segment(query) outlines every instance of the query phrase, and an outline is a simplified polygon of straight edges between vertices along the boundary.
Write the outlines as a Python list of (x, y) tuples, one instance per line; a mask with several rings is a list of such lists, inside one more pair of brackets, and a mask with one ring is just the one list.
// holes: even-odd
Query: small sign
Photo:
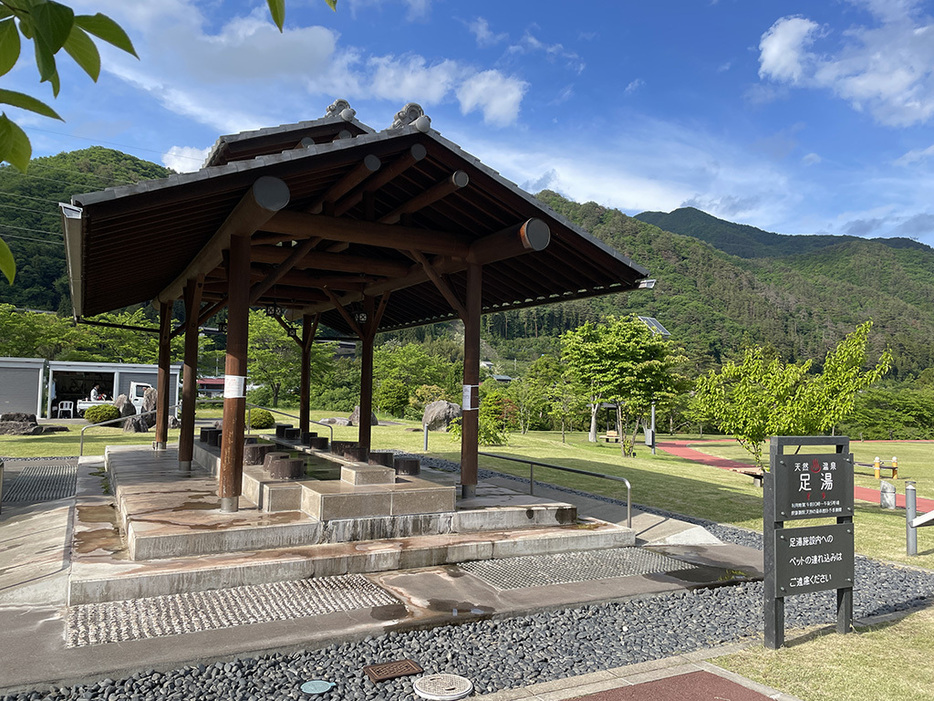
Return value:
[(781, 597), (819, 591), (848, 588), (853, 586), (854, 570), (854, 544), (853, 525), (848, 523), (797, 528), (778, 529), (774, 532), (775, 558), (775, 597)]
[(853, 515), (853, 462), (851, 454), (818, 454), (814, 455), (782, 455), (777, 470), (772, 470), (775, 477), (775, 521), (814, 518), (849, 516)]
[(479, 385), (463, 385), (462, 406), (462, 410), (466, 411), (479, 409)]
[(245, 398), (246, 376), (226, 375), (224, 379), (224, 391), (223, 396), (225, 399), (230, 398)]

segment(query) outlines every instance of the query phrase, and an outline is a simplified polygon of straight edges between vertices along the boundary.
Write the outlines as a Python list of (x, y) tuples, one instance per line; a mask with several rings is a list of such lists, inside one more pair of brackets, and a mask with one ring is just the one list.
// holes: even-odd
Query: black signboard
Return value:
[[(770, 449), (770, 470), (764, 474), (763, 522), (764, 526), (764, 628), (766, 646), (775, 650), (784, 643), (784, 600), (787, 596), (827, 590), (837, 590), (837, 631), (843, 633), (850, 631), (852, 620), (852, 596), (854, 572), (853, 509), (853, 460), (849, 450), (849, 439), (845, 437), (772, 437)], [(836, 525), (785, 528), (785, 521), (834, 517)], [(801, 452), (802, 447), (822, 449), (826, 452)]]
[(854, 560), (854, 537), (852, 524), (834, 524), (830, 525), (782, 529), (776, 530), (774, 535), (775, 555), (775, 596), (786, 596), (830, 589), (839, 589), (853, 586)]
[(810, 454), (806, 455), (785, 455), (780, 457), (777, 466), (773, 466), (774, 484), (774, 512), (776, 521), (826, 517), (853, 516), (853, 469), (852, 456), (848, 454)]

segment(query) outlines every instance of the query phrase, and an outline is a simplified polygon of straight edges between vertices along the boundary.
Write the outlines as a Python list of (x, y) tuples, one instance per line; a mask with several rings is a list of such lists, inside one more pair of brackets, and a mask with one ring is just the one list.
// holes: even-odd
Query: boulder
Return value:
[[(359, 404), (354, 409), (349, 418), (349, 425), (354, 426), (360, 426), (361, 421)], [(379, 423), (375, 413), (371, 413), (370, 422), (370, 426), (375, 426)]]
[(39, 426), (35, 415), (15, 412), (11, 412), (0, 415), (0, 435), (38, 435), (43, 433), (43, 427)]
[(460, 405), (443, 400), (439, 400), (428, 404), (425, 408), (423, 419), (423, 427), (427, 427), (430, 431), (446, 431), (450, 422), (455, 419), (461, 417), (462, 411)]
[(144, 431), (156, 424), (156, 414), (145, 415), (149, 412), (155, 411), (157, 404), (158, 394), (155, 388), (150, 387), (145, 390), (140, 414), (144, 415), (140, 417), (144, 427)]
[(112, 404), (120, 411), (120, 417), (127, 417), (136, 415), (137, 412), (135, 407), (126, 394), (120, 394)]

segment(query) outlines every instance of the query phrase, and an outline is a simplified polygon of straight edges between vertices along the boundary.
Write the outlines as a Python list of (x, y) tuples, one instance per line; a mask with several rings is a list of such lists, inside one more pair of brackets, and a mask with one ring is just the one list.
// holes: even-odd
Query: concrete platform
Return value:
[[(195, 557), (188, 564), (170, 559), (133, 563), (123, 551), (117, 525), (121, 520), (111, 497), (100, 494), (102, 458), (85, 458), (80, 464), (77, 497), (4, 509), (0, 517), (0, 649), (4, 650), (4, 663), (0, 667), (0, 692), (128, 675), (143, 669), (169, 669), (186, 664), (226, 660), (232, 657), (321, 646), (379, 635), (388, 631), (449, 624), (478, 617), (504, 617), (595, 602), (655, 595), (720, 581), (724, 569), (761, 575), (761, 552), (722, 544), (714, 538), (699, 545), (694, 525), (634, 511), (633, 525), (642, 543), (679, 561), (674, 570), (663, 574), (620, 576), (585, 582), (572, 582), (502, 590), (455, 564), (418, 566), (418, 551), (408, 555), (409, 542), (368, 542), (330, 544), (323, 547), (346, 550), (332, 562), (348, 564), (371, 556), (394, 568), (364, 574), (366, 581), (388, 595), (393, 604), (358, 602), (357, 607), (328, 613), (300, 612), (293, 618), (237, 625), (235, 634), (224, 628), (196, 632), (180, 629), (173, 634), (116, 643), (67, 646), (67, 622), (77, 607), (67, 603), (69, 575), (89, 592), (84, 598), (100, 597), (99, 590), (110, 589), (112, 597), (136, 574), (147, 574), (141, 580), (166, 583), (165, 590), (189, 590), (202, 568), (187, 569), (182, 565), (209, 562), (216, 586), (235, 585), (259, 571), (252, 566), (281, 567), (286, 573), (310, 566), (289, 547), (271, 553), (249, 552)], [(542, 540), (531, 538), (529, 528), (513, 539), (497, 531), (449, 536), (448, 549), (489, 547), (492, 556), (543, 552), (562, 530), (549, 525)], [(520, 506), (529, 499), (497, 481), (483, 484), (471, 506), (490, 509), (501, 517), (506, 506)], [(582, 496), (564, 494), (563, 504), (589, 517), (591, 508), (610, 524), (625, 519), (625, 508)], [(542, 491), (524, 519), (537, 521), (537, 505), (551, 503), (548, 492)], [(523, 698), (560, 698), (551, 691), (532, 689)], [(154, 468), (170, 466), (171, 456), (155, 455)], [(451, 474), (428, 475), (442, 483), (453, 480)], [(168, 476), (155, 469), (153, 485)], [(500, 698), (520, 698), (516, 688)], [(572, 680), (562, 686), (572, 699)], [(96, 560), (108, 564), (95, 575)], [(583, 683), (577, 696), (593, 688)], [(688, 542), (679, 543), (678, 528)]]

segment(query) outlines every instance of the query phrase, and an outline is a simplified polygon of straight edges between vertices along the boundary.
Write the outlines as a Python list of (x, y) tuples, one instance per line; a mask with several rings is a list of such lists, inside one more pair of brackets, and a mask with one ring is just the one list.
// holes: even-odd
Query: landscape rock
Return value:
[[(358, 426), (361, 424), (360, 409), (359, 405), (356, 405), (348, 420), (350, 426)], [(379, 423), (375, 413), (371, 413), (370, 424), (371, 426), (375, 426)]]
[(126, 394), (121, 394), (114, 400), (113, 404), (120, 412), (120, 417), (127, 417), (135, 415), (137, 412), (135, 407)]
[(443, 400), (439, 400), (428, 404), (425, 409), (423, 417), (423, 426), (425, 426), (431, 431), (447, 431), (449, 424), (453, 420), (462, 416), (462, 410), (459, 404)]

